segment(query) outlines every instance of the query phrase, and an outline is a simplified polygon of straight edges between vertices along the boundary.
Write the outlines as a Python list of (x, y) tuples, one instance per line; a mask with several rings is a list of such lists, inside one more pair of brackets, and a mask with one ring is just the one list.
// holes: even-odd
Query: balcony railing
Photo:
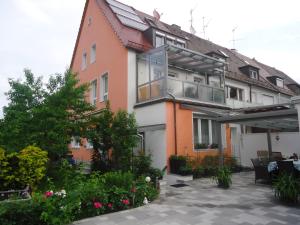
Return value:
[(142, 102), (163, 97), (167, 97), (169, 92), (177, 98), (183, 98), (198, 101), (221, 104), (225, 104), (225, 93), (224, 88), (219, 88), (206, 85), (200, 83), (192, 82), (180, 79), (174, 79), (168, 76), (169, 65), (185, 71), (189, 71), (189, 73), (197, 74), (204, 73), (208, 75), (216, 76), (220, 78), (220, 86), (224, 87), (224, 71), (222, 70), (225, 64), (218, 60), (202, 54), (178, 47), (165, 45), (138, 56), (137, 61), (137, 92), (138, 94), (137, 101)]
[(223, 104), (225, 103), (225, 94), (224, 89), (212, 87), (207, 85), (205, 85), (198, 83), (185, 81), (175, 80), (177, 79), (168, 78), (167, 81), (168, 92), (179, 98), (185, 98), (206, 102), (210, 102), (214, 103)]

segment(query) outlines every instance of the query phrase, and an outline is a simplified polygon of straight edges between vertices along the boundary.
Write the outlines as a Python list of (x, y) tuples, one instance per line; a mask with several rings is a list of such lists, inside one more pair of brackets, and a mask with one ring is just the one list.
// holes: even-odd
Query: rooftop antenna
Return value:
[(211, 18), (206, 24), (205, 21), (205, 17), (202, 17), (203, 27), (203, 38), (206, 39), (206, 29), (207, 29), (209, 24), (211, 20)]
[(163, 13), (159, 13), (156, 8), (153, 10), (153, 15), (156, 21), (159, 21), (161, 16), (163, 15)]
[(235, 50), (235, 43), (236, 41), (235, 36), (235, 32), (238, 27), (239, 26), (237, 26), (233, 28), (232, 31), (232, 46), (233, 44), (232, 49)]
[(197, 5), (192, 9), (190, 11), (190, 17), (191, 15), (190, 24), (190, 31), (193, 35), (196, 34), (196, 31), (194, 27), (193, 26), (193, 13), (197, 6)]

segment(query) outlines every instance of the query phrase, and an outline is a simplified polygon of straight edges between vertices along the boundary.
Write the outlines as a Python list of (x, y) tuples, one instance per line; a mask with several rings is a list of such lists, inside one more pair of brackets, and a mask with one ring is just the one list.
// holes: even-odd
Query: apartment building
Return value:
[[(73, 54), (71, 65), (72, 70), (78, 74), (80, 82), (92, 84), (87, 100), (96, 106), (98, 110), (105, 106), (105, 101), (109, 99), (112, 110), (125, 109), (129, 112), (135, 112), (140, 134), (143, 136), (144, 150), (152, 155), (154, 166), (162, 168), (166, 165), (170, 155), (174, 154), (194, 156), (214, 155), (218, 153), (218, 145), (221, 139), (223, 153), (230, 155), (234, 154), (235, 142), (240, 132), (252, 132), (251, 128), (247, 128), (231, 124), (222, 125), (221, 132), (218, 132), (218, 123), (211, 117), (211, 113), (254, 106), (276, 104), (289, 101), (291, 97), (300, 92), (300, 86), (283, 72), (243, 55), (235, 50), (228, 49), (184, 31), (177, 25), (169, 25), (152, 16), (148, 15), (129, 6), (114, 0), (87, 0), (85, 6)], [(72, 144), (72, 149), (74, 157), (79, 160), (89, 160), (92, 152), (90, 143), (86, 140), (82, 146), (74, 140)]]

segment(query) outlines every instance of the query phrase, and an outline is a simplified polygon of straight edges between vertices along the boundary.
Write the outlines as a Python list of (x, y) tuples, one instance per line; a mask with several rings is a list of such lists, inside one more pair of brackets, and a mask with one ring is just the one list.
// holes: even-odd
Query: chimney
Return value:
[(173, 24), (171, 26), (172, 28), (181, 30), (181, 27), (179, 25)]

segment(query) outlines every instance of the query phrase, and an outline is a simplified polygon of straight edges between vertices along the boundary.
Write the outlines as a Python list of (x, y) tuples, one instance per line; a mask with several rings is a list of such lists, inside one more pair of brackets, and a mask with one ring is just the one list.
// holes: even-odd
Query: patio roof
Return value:
[(223, 69), (226, 64), (227, 66), (227, 63), (225, 62), (209, 56), (189, 49), (179, 47), (174, 45), (168, 44), (157, 48), (163, 48), (166, 50), (168, 58), (168, 64), (172, 66), (179, 67), (188, 70), (198, 72), (203, 72), (212, 74), (217, 75), (223, 75)]
[(221, 123), (232, 123), (241, 124), (249, 126), (281, 131), (299, 131), (298, 115), (297, 111), (292, 104), (280, 104), (247, 108), (239, 110), (231, 110), (217, 109), (197, 106), (193, 106), (182, 104), (182, 108), (190, 109), (197, 112), (203, 113), (208, 116), (213, 118)]

